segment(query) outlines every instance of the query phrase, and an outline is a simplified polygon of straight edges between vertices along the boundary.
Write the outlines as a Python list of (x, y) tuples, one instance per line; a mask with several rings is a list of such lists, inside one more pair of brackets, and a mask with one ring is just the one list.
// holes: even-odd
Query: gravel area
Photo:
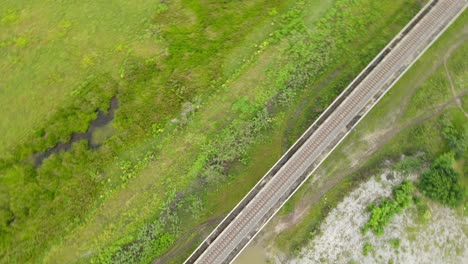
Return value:
[[(361, 232), (361, 228), (369, 218), (369, 213), (365, 210), (369, 203), (381, 197), (390, 196), (392, 187), (401, 182), (403, 177), (396, 173), (386, 170), (381, 175), (373, 177), (352, 192), (335, 208), (331, 212), (321, 226), (321, 232), (302, 252), (301, 256), (296, 259), (289, 261), (289, 263), (438, 263), (468, 263), (468, 218), (457, 215), (455, 211), (434, 203), (428, 204), (432, 216), (425, 224), (418, 220), (415, 206), (408, 208), (401, 214), (394, 217), (386, 228), (384, 235), (378, 237), (369, 231), (364, 236)], [(374, 251), (365, 256), (361, 253), (365, 241), (373, 245)], [(399, 246), (392, 246), (389, 241), (399, 239)]]

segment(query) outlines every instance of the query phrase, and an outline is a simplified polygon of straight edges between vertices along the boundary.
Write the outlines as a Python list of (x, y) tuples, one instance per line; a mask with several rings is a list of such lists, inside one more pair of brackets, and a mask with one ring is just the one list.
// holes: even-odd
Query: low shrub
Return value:
[(365, 224), (363, 228), (363, 232), (370, 230), (374, 232), (378, 236), (383, 234), (384, 228), (389, 222), (393, 216), (399, 213), (404, 209), (411, 205), (413, 201), (412, 195), (411, 194), (414, 188), (411, 182), (407, 181), (403, 181), (400, 186), (394, 188), (392, 197), (384, 199), (379, 202), (371, 204), (368, 208), (371, 214), (369, 221)]
[(365, 242), (363, 246), (363, 248), (362, 252), (364, 256), (367, 256), (370, 252), (374, 251), (374, 246), (368, 242)]
[(464, 198), (464, 192), (463, 188), (459, 183), (459, 174), (453, 169), (454, 157), (453, 151), (442, 155), (437, 158), (429, 170), (422, 174), (422, 177), (419, 186), (422, 193), (426, 196), (445, 205), (452, 207), (455, 207), (461, 204)]

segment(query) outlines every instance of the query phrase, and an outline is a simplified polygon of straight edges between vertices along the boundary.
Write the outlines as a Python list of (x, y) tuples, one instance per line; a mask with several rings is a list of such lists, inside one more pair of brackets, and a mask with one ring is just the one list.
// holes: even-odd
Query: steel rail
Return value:
[(442, 0), (429, 2), (408, 24), (345, 90), (272, 168), (249, 193), (193, 253), (185, 263), (219, 263), (232, 261), (279, 209), (277, 203), (283, 204), (287, 200), (344, 138), (351, 130), (370, 110), (390, 88), (448, 26), (466, 7), (466, 0)]

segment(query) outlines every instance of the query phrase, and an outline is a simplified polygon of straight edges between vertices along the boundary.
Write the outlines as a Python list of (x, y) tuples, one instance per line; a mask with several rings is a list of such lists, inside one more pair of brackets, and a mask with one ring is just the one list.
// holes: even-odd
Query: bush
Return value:
[(368, 242), (365, 242), (363, 248), (362, 252), (364, 256), (367, 256), (370, 252), (374, 251), (374, 246)]
[(441, 120), (442, 134), (449, 146), (455, 153), (459, 157), (463, 156), (466, 152), (468, 148), (468, 126), (465, 124), (461, 125), (454, 122), (447, 116), (444, 116)]
[(412, 202), (412, 198), (411, 194), (414, 187), (411, 183), (407, 181), (403, 181), (401, 185), (393, 190), (393, 195), (391, 198), (387, 198), (378, 203), (371, 204), (368, 208), (371, 213), (371, 216), (368, 222), (363, 226), (363, 233), (370, 229), (377, 235), (382, 235), (384, 231), (384, 228), (395, 214), (400, 213), (403, 209), (408, 207)]
[(417, 209), (418, 221), (422, 223), (427, 223), (432, 217), (432, 215), (430, 209), (427, 204), (420, 202), (422, 203), (417, 204)]
[(424, 173), (423, 173), (419, 187), (424, 195), (442, 204), (454, 207), (460, 205), (464, 198), (464, 192), (463, 188), (459, 183), (459, 174), (453, 169), (454, 157), (454, 153), (450, 152), (442, 155), (437, 158), (430, 169)]

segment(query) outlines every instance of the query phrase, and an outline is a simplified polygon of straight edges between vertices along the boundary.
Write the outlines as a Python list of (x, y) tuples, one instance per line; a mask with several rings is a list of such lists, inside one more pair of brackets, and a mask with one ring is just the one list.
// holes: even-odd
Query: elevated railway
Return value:
[(419, 57), (465, 9), (467, 5), (467, 0), (435, 0), (429, 2), (377, 56), (356, 78), (309, 128), (257, 184), (200, 245), (186, 261), (186, 263), (230, 263), (289, 198), (355, 126), (375, 105), (393, 85)]

